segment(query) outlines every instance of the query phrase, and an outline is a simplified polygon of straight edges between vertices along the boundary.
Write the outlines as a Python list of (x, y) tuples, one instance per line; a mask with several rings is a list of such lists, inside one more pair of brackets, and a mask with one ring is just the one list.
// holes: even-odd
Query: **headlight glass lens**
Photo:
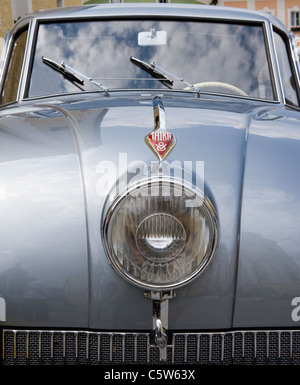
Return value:
[(103, 234), (106, 251), (111, 264), (119, 274), (132, 283), (151, 290), (162, 290), (171, 289), (186, 284), (198, 275), (207, 266), (216, 250), (218, 238), (218, 223), (216, 213), (210, 201), (190, 186), (171, 180), (154, 180), (138, 184), (138, 188), (133, 188), (118, 196), (106, 211), (103, 227)]
[(144, 219), (137, 228), (136, 239), (137, 248), (143, 256), (151, 261), (160, 263), (164, 262), (168, 262), (177, 257), (185, 246), (186, 234), (184, 227), (174, 216), (164, 213), (159, 213), (148, 216)]

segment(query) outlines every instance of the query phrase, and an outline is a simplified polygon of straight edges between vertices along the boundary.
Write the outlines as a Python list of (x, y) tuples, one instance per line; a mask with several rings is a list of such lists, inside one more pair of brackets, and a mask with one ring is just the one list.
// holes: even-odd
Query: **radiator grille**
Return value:
[[(159, 351), (157, 347), (150, 345), (150, 333), (115, 332), (65, 331), (17, 330), (3, 330), (3, 365), (70, 365), (89, 364), (93, 365), (104, 364), (159, 364)], [(172, 333), (171, 342), (167, 349), (167, 364), (208, 364), (279, 365), (300, 365), (300, 331), (294, 330), (292, 331), (239, 331), (204, 333)]]

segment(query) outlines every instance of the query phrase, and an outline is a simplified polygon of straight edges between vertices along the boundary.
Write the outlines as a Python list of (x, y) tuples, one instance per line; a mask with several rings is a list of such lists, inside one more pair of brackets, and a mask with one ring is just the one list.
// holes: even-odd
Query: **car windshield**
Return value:
[[(73, 82), (71, 78), (49, 66), (50, 61), (41, 58), (47, 58), (58, 63), (64, 63), (79, 72), (103, 85), (109, 90), (125, 89), (144, 90), (150, 89), (193, 90), (198, 87), (201, 92), (213, 92), (272, 100), (274, 99), (263, 30), (262, 26), (215, 22), (144, 20), (72, 21), (40, 24), (27, 97), (37, 97), (46, 95), (99, 90), (94, 83), (85, 80), (83, 85)], [(160, 80), (160, 75), (165, 75), (172, 80), (172, 86)], [(155, 64), (159, 68), (158, 75), (151, 72)], [(146, 66), (139, 65), (142, 61)]]

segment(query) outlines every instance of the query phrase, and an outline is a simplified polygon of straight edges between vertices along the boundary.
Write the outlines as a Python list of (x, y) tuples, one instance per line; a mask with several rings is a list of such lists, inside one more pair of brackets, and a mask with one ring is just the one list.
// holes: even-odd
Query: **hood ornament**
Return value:
[(176, 139), (173, 134), (167, 131), (165, 125), (165, 112), (162, 100), (156, 96), (153, 100), (154, 117), (154, 121), (155, 125), (154, 130), (145, 137), (145, 141), (148, 146), (153, 152), (159, 160), (160, 162), (164, 160), (176, 144)]

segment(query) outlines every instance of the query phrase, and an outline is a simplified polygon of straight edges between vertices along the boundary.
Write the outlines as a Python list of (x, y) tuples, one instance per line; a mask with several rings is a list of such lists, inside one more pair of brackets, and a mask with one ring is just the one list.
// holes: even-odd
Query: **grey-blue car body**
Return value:
[(0, 321), (3, 364), (185, 364), (300, 364), (300, 124), (298, 63), (293, 37), (277, 19), (264, 13), (216, 6), (156, 4), (110, 4), (49, 10), (28, 15), (17, 22), (4, 41), (1, 66), (0, 145)]

